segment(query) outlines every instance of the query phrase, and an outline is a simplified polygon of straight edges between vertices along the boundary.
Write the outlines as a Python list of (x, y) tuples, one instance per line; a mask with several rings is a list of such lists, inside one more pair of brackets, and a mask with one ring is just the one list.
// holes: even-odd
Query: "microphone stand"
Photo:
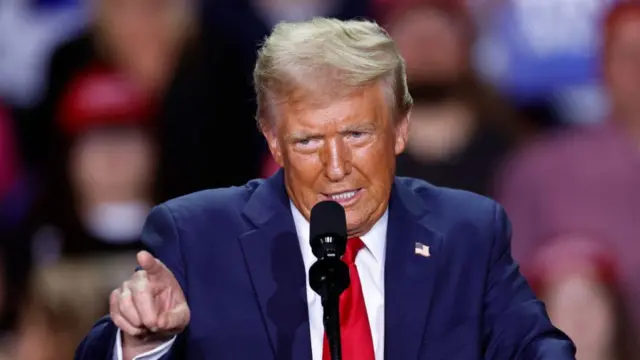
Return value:
[(332, 360), (342, 360), (339, 307), (339, 300), (340, 296), (348, 287), (350, 282), (349, 275), (349, 271), (347, 265), (339, 259), (333, 258), (323, 258), (314, 263), (310, 269), (309, 273), (310, 285), (321, 297), (323, 309), (323, 322)]
[(322, 296), (323, 314), (323, 321), (332, 360), (342, 360), (341, 340), (339, 306), (339, 298), (340, 294), (327, 288), (326, 296)]

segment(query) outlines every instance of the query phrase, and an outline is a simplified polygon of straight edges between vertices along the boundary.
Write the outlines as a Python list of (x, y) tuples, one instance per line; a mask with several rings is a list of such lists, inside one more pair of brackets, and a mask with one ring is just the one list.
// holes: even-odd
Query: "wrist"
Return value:
[(171, 340), (173, 335), (151, 333), (139, 336), (132, 336), (122, 332), (122, 344), (123, 358), (130, 360), (138, 356), (154, 349)]

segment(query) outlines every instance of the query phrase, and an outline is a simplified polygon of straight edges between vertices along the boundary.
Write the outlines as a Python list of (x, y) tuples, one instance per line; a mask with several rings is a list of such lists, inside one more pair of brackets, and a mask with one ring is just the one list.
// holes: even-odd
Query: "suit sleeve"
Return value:
[(486, 285), (484, 301), (485, 312), (484, 319), (485, 359), (500, 360), (516, 359), (527, 360), (575, 360), (575, 348), (569, 337), (553, 326), (547, 314), (543, 303), (537, 300), (524, 277), (520, 273), (519, 268), (512, 258), (510, 249), (511, 233), (511, 225), (503, 209), (496, 203), (494, 223), (492, 231), (493, 239), (488, 277)]
[[(154, 208), (148, 216), (143, 229), (141, 240), (152, 254), (163, 262), (173, 273), (186, 295), (186, 284), (185, 269), (175, 220), (168, 206), (163, 204)], [(76, 349), (75, 360), (113, 360), (116, 355), (114, 351), (118, 329), (107, 315), (96, 323), (89, 333)], [(170, 350), (160, 360), (171, 360), (178, 357), (175, 343)]]

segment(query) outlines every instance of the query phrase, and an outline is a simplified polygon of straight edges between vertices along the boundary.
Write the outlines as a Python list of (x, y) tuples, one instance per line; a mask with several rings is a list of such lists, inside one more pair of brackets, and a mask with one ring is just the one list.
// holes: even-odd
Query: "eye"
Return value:
[(349, 131), (346, 135), (346, 139), (349, 139), (358, 143), (368, 141), (371, 137), (372, 133), (368, 131)]
[(301, 138), (294, 141), (295, 147), (296, 147), (302, 150), (312, 150), (316, 148), (319, 144), (321, 140), (317, 138), (312, 137), (309, 137), (305, 138)]

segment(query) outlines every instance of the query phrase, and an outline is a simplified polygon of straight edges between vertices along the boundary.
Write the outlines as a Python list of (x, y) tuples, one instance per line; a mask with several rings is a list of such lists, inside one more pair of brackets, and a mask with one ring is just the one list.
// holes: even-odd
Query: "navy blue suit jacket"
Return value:
[[(511, 257), (509, 222), (502, 208), (489, 199), (466, 192), (435, 187), (425, 182), (406, 178), (396, 178), (390, 199), (385, 274), (385, 360), (553, 359), (557, 360), (574, 359), (574, 346), (566, 336), (552, 326), (542, 303), (537, 300)], [(172, 200), (155, 208), (150, 214), (143, 232), (144, 242), (173, 272), (184, 290), (192, 312), (191, 324), (178, 338), (166, 359), (311, 360), (310, 334), (305, 286), (305, 270), (281, 170), (268, 180), (255, 180), (242, 187), (208, 190)], [(76, 360), (112, 359), (116, 328), (107, 317), (98, 322), (76, 351)], [(430, 246), (431, 257), (415, 256), (415, 242)]]

